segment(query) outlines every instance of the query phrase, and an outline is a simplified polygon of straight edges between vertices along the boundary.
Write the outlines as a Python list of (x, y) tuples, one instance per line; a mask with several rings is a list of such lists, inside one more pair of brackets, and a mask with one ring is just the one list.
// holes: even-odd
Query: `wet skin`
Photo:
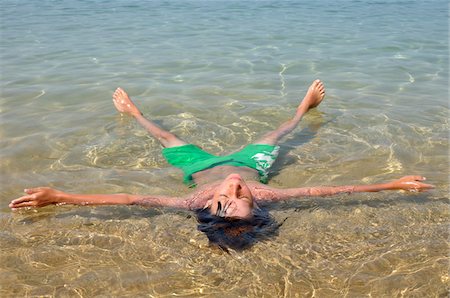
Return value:
[[(150, 195), (112, 194), (76, 194), (68, 193), (47, 187), (41, 187), (26, 189), (23, 196), (11, 201), (9, 207), (13, 209), (32, 207), (41, 207), (52, 204), (97, 205), (140, 205), (148, 207), (172, 207), (193, 210), (205, 207), (209, 207), (212, 214), (233, 218), (247, 218), (251, 216), (258, 201), (275, 201), (286, 200), (308, 196), (324, 196), (342, 193), (365, 192), (375, 192), (387, 190), (423, 191), (433, 188), (433, 185), (424, 183), (425, 178), (421, 176), (406, 176), (390, 182), (377, 184), (361, 185), (300, 187), (285, 189), (274, 188), (257, 182), (259, 177), (256, 170), (243, 167), (220, 166), (195, 173), (193, 177), (199, 188), (194, 192), (181, 197)], [(321, 80), (315, 80), (311, 85), (292, 118), (253, 143), (258, 144), (276, 145), (281, 138), (295, 129), (305, 113), (319, 105), (325, 96), (325, 88)], [(113, 104), (119, 112), (133, 117), (154, 137), (165, 147), (171, 147), (185, 145), (186, 143), (173, 134), (161, 128), (143, 115), (123, 89), (119, 88), (113, 94)]]
[(212, 200), (209, 201), (211, 213), (219, 216), (231, 218), (247, 218), (251, 217), (253, 209), (256, 205), (251, 190), (239, 174), (235, 173), (227, 176), (217, 188), (213, 196)]

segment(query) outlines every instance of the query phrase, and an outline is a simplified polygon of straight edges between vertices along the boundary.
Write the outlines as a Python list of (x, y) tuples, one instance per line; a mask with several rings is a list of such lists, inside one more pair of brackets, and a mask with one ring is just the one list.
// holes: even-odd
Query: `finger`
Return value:
[(435, 188), (435, 186), (431, 184), (420, 183), (422, 184), (420, 185), (424, 188), (431, 189), (431, 188)]
[(9, 207), (11, 208), (15, 208), (19, 206), (21, 204), (29, 202), (33, 200), (34, 198), (34, 196), (28, 195), (27, 196), (23, 196), (14, 200), (10, 202)]
[(430, 184), (420, 183), (419, 184), (416, 188), (413, 189), (416, 191), (423, 192), (428, 190), (431, 189), (435, 188), (435, 186)]
[(36, 188), (24, 189), (24, 192), (28, 194), (33, 194), (43, 190), (43, 187), (38, 187)]
[(26, 207), (36, 207), (36, 202), (34, 201), (26, 201), (28, 202), (24, 202), (17, 204), (11, 207), (10, 205), (10, 208), (15, 209)]
[(25, 195), (23, 196), (18, 198), (11, 201), (12, 204), (19, 203), (26, 201), (27, 201), (31, 200), (35, 198), (35, 196), (31, 195)]

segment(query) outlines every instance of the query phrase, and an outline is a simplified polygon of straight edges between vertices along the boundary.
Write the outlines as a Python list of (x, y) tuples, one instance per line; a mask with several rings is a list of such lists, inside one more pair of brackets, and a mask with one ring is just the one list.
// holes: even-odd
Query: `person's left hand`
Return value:
[(421, 182), (426, 180), (426, 178), (421, 176), (405, 176), (401, 178), (392, 182), (391, 183), (393, 189), (405, 190), (410, 191), (424, 191), (429, 189), (434, 188), (434, 185), (423, 183)]

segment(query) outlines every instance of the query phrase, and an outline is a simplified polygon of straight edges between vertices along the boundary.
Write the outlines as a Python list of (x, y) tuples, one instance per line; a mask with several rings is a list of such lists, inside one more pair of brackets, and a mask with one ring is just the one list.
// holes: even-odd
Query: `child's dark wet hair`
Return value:
[(283, 224), (277, 223), (274, 219), (266, 210), (257, 208), (253, 209), (253, 216), (248, 219), (240, 219), (221, 217), (211, 214), (210, 209), (208, 208), (196, 210), (197, 219), (199, 223), (198, 226), (198, 230), (206, 234), (209, 240), (211, 245), (215, 245), (228, 252), (228, 248), (240, 251), (249, 248), (258, 241), (262, 241), (277, 235), (278, 228)]

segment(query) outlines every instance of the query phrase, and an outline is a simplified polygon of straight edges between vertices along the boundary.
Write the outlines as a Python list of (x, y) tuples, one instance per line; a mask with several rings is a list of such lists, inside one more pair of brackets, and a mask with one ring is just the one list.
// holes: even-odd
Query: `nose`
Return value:
[(229, 185), (229, 187), (230, 195), (237, 198), (240, 191), (241, 191), (242, 187), (240, 180), (233, 180)]

